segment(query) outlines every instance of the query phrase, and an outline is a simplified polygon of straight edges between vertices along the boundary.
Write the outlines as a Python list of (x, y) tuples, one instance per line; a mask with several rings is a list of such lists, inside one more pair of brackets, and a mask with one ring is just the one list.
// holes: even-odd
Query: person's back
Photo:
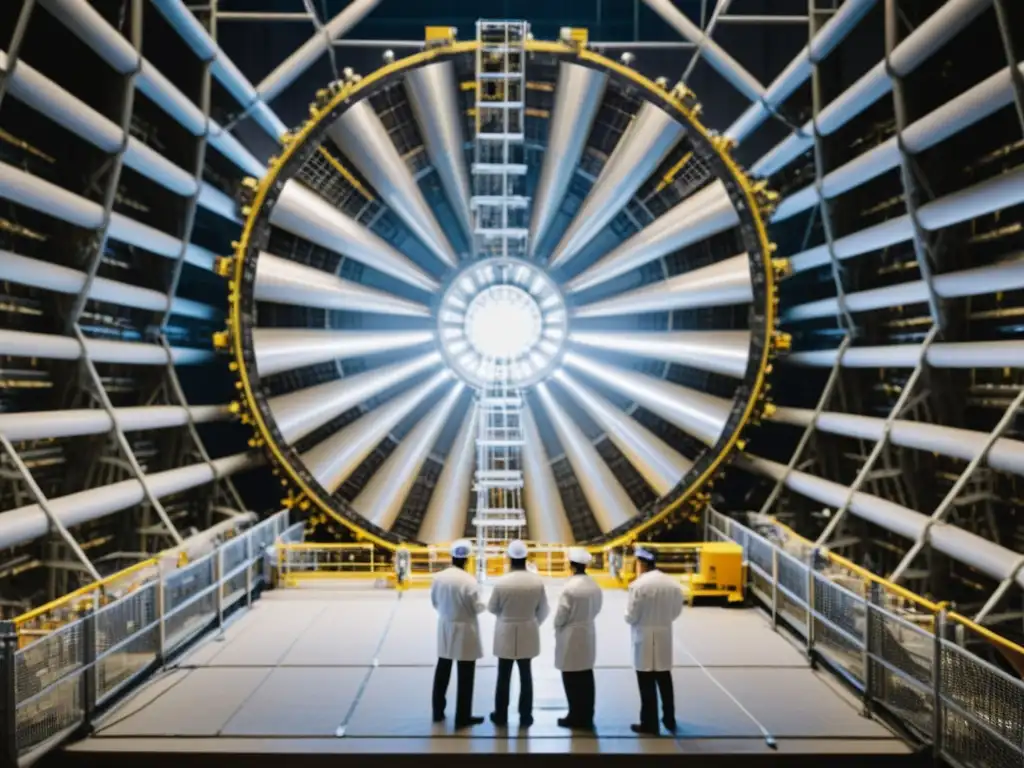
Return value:
[(589, 575), (581, 574), (570, 577), (563, 589), (554, 621), (556, 632), (555, 665), (558, 670), (569, 672), (592, 669), (595, 663), (596, 647), (596, 633), (595, 620), (603, 605), (603, 591)]
[(461, 568), (449, 567), (434, 576), (431, 586), (431, 600), (442, 622), (469, 623), (478, 627), (478, 615), (484, 607), (479, 601), (478, 585), (474, 577)]
[(495, 632), (494, 653), (496, 657), (510, 659), (534, 658), (540, 654), (539, 626), (548, 616), (548, 606), (543, 582), (540, 576), (527, 570), (515, 570), (497, 580), (487, 609), (496, 616), (497, 624)]

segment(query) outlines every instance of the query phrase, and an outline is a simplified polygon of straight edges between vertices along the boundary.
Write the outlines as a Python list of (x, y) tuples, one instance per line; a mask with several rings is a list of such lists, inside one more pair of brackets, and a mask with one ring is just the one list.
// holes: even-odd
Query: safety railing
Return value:
[(103, 605), (98, 593), (74, 603), (80, 616), (20, 648), (15, 622), (0, 622), (0, 691), (0, 764), (13, 766), (44, 753), (91, 719), (93, 713), (204, 631), (223, 624), (225, 613), (237, 604), (251, 602), (256, 587), (269, 581), (268, 550), (276, 542), (302, 535), (302, 523), (288, 528), (285, 510), (219, 545), (213, 552), (182, 567), (158, 571), (152, 580), (138, 585), (131, 591)]
[(811, 551), (797, 556), (733, 519), (709, 509), (706, 529), (709, 540), (732, 541), (743, 546), (749, 579), (748, 588), (770, 611), (773, 622), (784, 623), (803, 639), (809, 657), (825, 661), (861, 694), (865, 711), (882, 710), (893, 716), (950, 764), (967, 768), (1024, 765), (1024, 683), (956, 643), (954, 625), (966, 622), (978, 630), (988, 631), (948, 610), (946, 604), (931, 603), (839, 558), (839, 569), (833, 568), (834, 558)]
[(394, 582), (394, 567), (389, 559), (382, 557), (375, 545), (368, 543), (308, 543), (284, 542), (275, 548), (278, 576), (283, 586), (296, 586), (307, 580), (379, 579), (389, 582)]

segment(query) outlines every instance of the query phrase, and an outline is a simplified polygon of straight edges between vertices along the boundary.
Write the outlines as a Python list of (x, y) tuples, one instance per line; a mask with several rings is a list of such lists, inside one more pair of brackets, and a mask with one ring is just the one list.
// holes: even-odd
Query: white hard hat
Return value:
[(573, 563), (586, 566), (593, 560), (592, 555), (587, 550), (580, 547), (574, 547), (569, 549), (568, 554), (569, 561)]
[(651, 563), (656, 562), (656, 556), (653, 551), (645, 548), (640, 545), (636, 545), (634, 549), (634, 554), (635, 558)]
[(514, 540), (509, 545), (507, 549), (507, 554), (510, 559), (525, 559), (529, 553), (526, 544), (520, 540)]
[(457, 558), (461, 559), (468, 558), (472, 551), (472, 543), (466, 539), (461, 539), (454, 542), (451, 546), (450, 553), (452, 558)]

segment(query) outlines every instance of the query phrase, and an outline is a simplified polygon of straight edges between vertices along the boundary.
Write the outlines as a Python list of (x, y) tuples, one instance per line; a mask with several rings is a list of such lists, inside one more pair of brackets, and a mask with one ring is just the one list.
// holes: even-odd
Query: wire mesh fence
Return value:
[[(1024, 682), (980, 658), (951, 640), (956, 614), (947, 624), (945, 608), (905, 594), (850, 564), (833, 569), (831, 560), (809, 546), (795, 552), (780, 540), (781, 546), (719, 512), (709, 509), (706, 520), (707, 540), (733, 541), (743, 546), (750, 591), (770, 607), (773, 615), (807, 639), (808, 653), (829, 663), (862, 693), (866, 708), (879, 708), (894, 717), (950, 764), (964, 768), (1020, 768), (1024, 763)], [(806, 621), (809, 603), (811, 620)]]
[(202, 559), (164, 574), (157, 570), (151, 580), (103, 606), (87, 610), (75, 620), (20, 648), (13, 622), (3, 625), (0, 666), (3, 683), (12, 693), (13, 712), (1, 712), (0, 736), (8, 755), (25, 756), (44, 752), (65, 734), (89, 721), (91, 713), (220, 619), (233, 604), (247, 597), (264, 576), (264, 550), (284, 535), (300, 539), (302, 528), (287, 528), (287, 513), (281, 512), (228, 541)]

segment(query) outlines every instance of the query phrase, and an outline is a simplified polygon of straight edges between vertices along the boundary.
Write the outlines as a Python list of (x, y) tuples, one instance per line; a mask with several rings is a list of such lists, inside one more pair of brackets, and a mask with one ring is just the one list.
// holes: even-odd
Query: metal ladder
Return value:
[(529, 198), (525, 195), (527, 167), (525, 156), (526, 43), (529, 33), (529, 23), (522, 21), (499, 21), (479, 20), (477, 26), (476, 78), (474, 159), (472, 164), (473, 190), (471, 205), (474, 215), (474, 247), (476, 258), (527, 257)]

